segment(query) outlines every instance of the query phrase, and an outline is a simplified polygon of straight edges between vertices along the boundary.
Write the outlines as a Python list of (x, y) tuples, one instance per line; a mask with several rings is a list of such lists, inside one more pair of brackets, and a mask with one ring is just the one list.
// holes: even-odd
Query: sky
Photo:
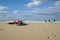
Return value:
[(58, 20), (60, 21), (60, 0), (0, 0), (0, 20), (19, 20), (32, 21), (36, 21), (45, 20), (49, 20), (50, 19), (51, 20), (55, 20), (53, 19)]

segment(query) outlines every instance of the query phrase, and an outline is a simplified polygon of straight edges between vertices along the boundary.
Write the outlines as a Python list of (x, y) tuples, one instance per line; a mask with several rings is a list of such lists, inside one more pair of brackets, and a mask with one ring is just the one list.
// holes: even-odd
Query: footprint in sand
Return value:
[[(55, 33), (51, 33), (52, 36), (57, 37), (57, 35)], [(50, 39), (51, 36), (48, 36), (47, 39)]]
[(52, 36), (57, 37), (56, 33), (51, 33), (51, 35), (54, 35)]
[(50, 39), (50, 37), (47, 38)]
[[(51, 33), (50, 36), (47, 37), (47, 39), (53, 39), (57, 38), (58, 35), (55, 33)], [(40, 34), (40, 39), (42, 37)]]
[(57, 37), (56, 33), (54, 36), (55, 37)]
[(5, 29), (0, 29), (2, 31)]
[(51, 33), (52, 36), (54, 33)]
[(53, 39), (57, 39), (58, 37), (59, 36), (55, 33), (51, 33), (51, 38)]

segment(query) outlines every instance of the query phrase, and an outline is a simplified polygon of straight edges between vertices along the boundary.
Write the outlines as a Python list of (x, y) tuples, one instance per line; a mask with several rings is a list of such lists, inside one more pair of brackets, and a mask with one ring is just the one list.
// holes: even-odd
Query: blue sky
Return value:
[(50, 0), (0, 0), (0, 20), (18, 20), (18, 19), (30, 21), (31, 20), (48, 20), (51, 19), (49, 20), (57, 19), (55, 20), (60, 20), (60, 1), (58, 0), (52, 0), (54, 1)]

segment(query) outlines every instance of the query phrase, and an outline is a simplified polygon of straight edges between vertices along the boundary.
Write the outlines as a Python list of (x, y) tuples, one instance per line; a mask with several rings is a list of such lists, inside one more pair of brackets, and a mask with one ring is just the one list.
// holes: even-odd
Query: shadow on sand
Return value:
[(23, 23), (18, 24), (18, 26), (25, 26), (29, 24), (23, 22)]
[[(21, 23), (16, 25), (19, 26), (25, 26), (29, 24), (23, 22)], [(7, 24), (15, 24), (11, 22), (10, 22)]]

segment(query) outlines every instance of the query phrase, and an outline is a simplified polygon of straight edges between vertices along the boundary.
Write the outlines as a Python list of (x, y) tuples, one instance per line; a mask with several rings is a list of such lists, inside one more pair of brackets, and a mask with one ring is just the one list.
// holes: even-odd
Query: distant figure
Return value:
[(22, 26), (22, 23), (23, 25), (22, 20), (18, 20), (18, 24), (21, 24)]
[(18, 24), (22, 23), (21, 22), (21, 20), (18, 20)]
[(49, 21), (50, 23), (50, 18)]
[(16, 24), (18, 23), (15, 19), (13, 23)]
[(53, 21), (55, 22), (57, 20), (54, 19)]
[(45, 22), (47, 22), (46, 19)]

